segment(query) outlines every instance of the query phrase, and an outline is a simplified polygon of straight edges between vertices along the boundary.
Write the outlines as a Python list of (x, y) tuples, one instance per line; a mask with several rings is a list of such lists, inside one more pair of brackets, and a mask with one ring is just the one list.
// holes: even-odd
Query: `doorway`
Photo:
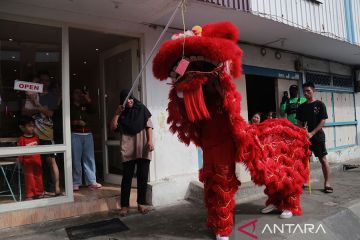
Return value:
[[(96, 114), (92, 115), (89, 121), (94, 138), (94, 143), (97, 178), (107, 183), (121, 184), (122, 166), (120, 156), (120, 147), (119, 133), (112, 132), (109, 128), (109, 123), (116, 108), (120, 103), (120, 91), (126, 88), (130, 88), (139, 70), (139, 40), (136, 38), (73, 28), (69, 28), (69, 35), (70, 65), (70, 89), (87, 87), (92, 100), (92, 104), (96, 110)], [(140, 86), (134, 93), (134, 96), (141, 100)]]
[(247, 95), (248, 111), (249, 121), (253, 115), (258, 112), (262, 115), (261, 119), (263, 120), (267, 113), (271, 111), (275, 113), (277, 109), (276, 98), (276, 91), (275, 86), (276, 78), (254, 75), (246, 75), (246, 87)]

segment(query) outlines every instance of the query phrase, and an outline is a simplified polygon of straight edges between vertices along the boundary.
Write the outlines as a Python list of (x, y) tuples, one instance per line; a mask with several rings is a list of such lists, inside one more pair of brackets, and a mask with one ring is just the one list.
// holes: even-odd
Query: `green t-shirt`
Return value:
[(296, 111), (300, 104), (304, 103), (307, 101), (306, 98), (302, 97), (297, 97), (295, 98), (291, 98), (288, 102), (281, 104), (280, 108), (282, 113), (286, 113), (287, 115), (287, 119), (291, 122), (296, 125), (297, 124), (296, 115)]

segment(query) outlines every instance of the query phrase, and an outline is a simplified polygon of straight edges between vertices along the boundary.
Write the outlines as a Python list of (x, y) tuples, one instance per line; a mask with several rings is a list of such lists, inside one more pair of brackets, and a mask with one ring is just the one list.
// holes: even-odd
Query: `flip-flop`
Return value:
[(119, 213), (121, 217), (126, 217), (129, 213), (129, 209), (126, 210), (120, 209)]
[(324, 189), (324, 193), (333, 193), (333, 188), (328, 186), (327, 185)]
[(149, 213), (149, 209), (145, 207), (141, 208), (142, 207), (138, 207), (138, 211), (142, 214), (146, 214)]
[(33, 196), (33, 199), (40, 199), (44, 198), (44, 195), (36, 195), (38, 196)]

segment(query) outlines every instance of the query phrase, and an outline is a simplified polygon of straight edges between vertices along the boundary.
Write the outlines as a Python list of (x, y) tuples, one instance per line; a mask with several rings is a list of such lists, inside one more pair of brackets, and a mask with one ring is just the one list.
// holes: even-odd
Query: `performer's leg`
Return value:
[(283, 209), (284, 209), (288, 210), (292, 212), (292, 214), (296, 215), (300, 215), (302, 214), (302, 210), (300, 204), (300, 194), (294, 194), (296, 193), (289, 195), (285, 197), (284, 196), (283, 205)]
[(211, 179), (208, 183), (206, 187), (206, 193), (207, 201), (206, 203), (208, 211), (208, 227), (212, 229), (215, 235), (225, 236), (229, 236), (231, 233), (233, 225), (233, 214), (235, 203), (234, 196), (238, 188), (239, 182), (235, 176), (234, 172), (226, 174), (222, 174), (217, 171), (210, 177)]
[[(268, 196), (268, 198), (266, 202), (266, 206), (270, 206), (269, 210), (271, 208), (271, 204), (272, 205), (276, 207), (271, 210), (279, 209), (277, 210), (283, 211), (287, 210), (288, 211), (295, 215), (301, 215), (302, 212), (300, 204), (300, 193), (297, 191), (292, 192), (294, 193), (289, 194), (282, 191), (278, 191), (274, 193), (271, 192), (269, 193), (268, 185), (264, 191)], [(266, 213), (271, 212), (269, 211), (263, 211), (267, 209), (266, 208), (261, 212)]]
[(205, 199), (205, 204), (208, 211), (208, 218), (207, 223), (209, 228), (213, 231), (215, 235), (225, 236), (229, 236), (232, 230), (233, 224), (233, 213), (235, 205), (234, 196), (240, 184), (235, 175), (234, 147), (231, 141), (222, 144), (215, 149), (213, 148), (209, 151), (204, 150), (204, 165), (200, 176), (204, 183)]
[[(265, 204), (267, 207), (261, 211), (264, 213), (268, 213), (272, 211), (273, 210), (281, 208), (282, 200), (283, 199), (281, 195), (277, 190), (276, 192), (276, 187), (274, 184), (276, 183), (269, 183), (271, 184), (267, 184), (265, 189), (264, 192), (268, 197), (268, 198)], [(275, 206), (275, 208), (270, 207), (272, 206)], [(267, 210), (268, 209), (270, 210)]]

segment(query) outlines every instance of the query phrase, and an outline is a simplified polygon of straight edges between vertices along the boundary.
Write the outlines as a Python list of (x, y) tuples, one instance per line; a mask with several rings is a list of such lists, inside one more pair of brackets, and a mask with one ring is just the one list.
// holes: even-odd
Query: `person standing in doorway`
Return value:
[(306, 102), (306, 98), (302, 97), (299, 97), (298, 89), (298, 85), (291, 85), (289, 89), (290, 94), (290, 98), (288, 97), (288, 93), (285, 91), (281, 102), (280, 109), (282, 113), (286, 113), (287, 115), (287, 119), (294, 124), (297, 125), (296, 113), (297, 109), (302, 103)]
[(91, 104), (91, 99), (88, 91), (78, 89), (74, 89), (72, 93), (72, 100), (70, 108), (71, 114), (71, 137), (72, 143), (73, 189), (74, 191), (78, 191), (80, 186), (82, 185), (82, 170), (84, 167), (86, 185), (91, 189), (98, 189), (102, 187), (102, 185), (96, 181), (96, 168), (94, 150), (94, 144), (92, 132), (88, 122), (89, 120), (89, 114), (97, 113)]
[(308, 137), (311, 143), (310, 149), (319, 160), (321, 164), (324, 177), (324, 193), (332, 193), (333, 189), (330, 185), (330, 168), (329, 163), (327, 157), (327, 152), (325, 142), (325, 134), (322, 128), (324, 127), (325, 122), (328, 117), (326, 107), (324, 103), (314, 98), (315, 87), (313, 83), (309, 82), (303, 84), (304, 94), (307, 100), (307, 101), (299, 106), (297, 110), (296, 115), (297, 121), (299, 126), (307, 129), (308, 133)]
[(154, 149), (152, 133), (153, 127), (151, 120), (151, 114), (145, 105), (131, 95), (127, 101), (125, 107), (121, 106), (130, 92), (127, 90), (123, 90), (120, 95), (120, 104), (116, 110), (111, 123), (111, 129), (114, 130), (118, 129), (121, 134), (120, 146), (121, 152), (121, 158), (123, 165), (123, 176), (121, 186), (121, 205), (120, 216), (126, 216), (129, 212), (129, 201), (131, 189), (131, 185), (135, 167), (136, 165), (137, 177), (137, 195), (138, 211), (143, 214), (147, 214), (149, 210), (146, 207), (146, 197), (149, 166), (151, 158), (151, 153)]

